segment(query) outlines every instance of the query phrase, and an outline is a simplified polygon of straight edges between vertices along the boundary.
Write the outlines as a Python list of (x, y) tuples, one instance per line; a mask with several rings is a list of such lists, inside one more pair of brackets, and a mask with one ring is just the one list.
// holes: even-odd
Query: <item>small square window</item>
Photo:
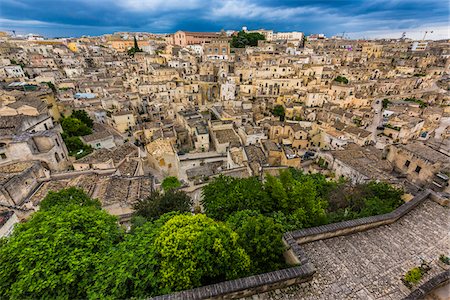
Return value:
[(418, 165), (415, 169), (416, 174), (417, 173), (420, 173), (421, 169), (420, 165), (419, 167)]
[(407, 167), (409, 167), (410, 163), (409, 159), (408, 161), (407, 159), (404, 165)]

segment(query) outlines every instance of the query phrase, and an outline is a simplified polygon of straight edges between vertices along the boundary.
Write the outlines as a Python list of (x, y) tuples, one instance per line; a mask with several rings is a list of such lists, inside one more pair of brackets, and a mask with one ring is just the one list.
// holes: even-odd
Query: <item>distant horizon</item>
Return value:
[(424, 32), (428, 31), (427, 39), (450, 39), (448, 1), (436, 0), (332, 0), (211, 0), (207, 4), (202, 0), (73, 0), (58, 3), (53, 0), (2, 0), (0, 12), (0, 30), (10, 32), (15, 29), (16, 34), (34, 33), (49, 37), (63, 37), (98, 36), (120, 31), (133, 32), (172, 33), (178, 30), (195, 31), (216, 31), (231, 29), (239, 30), (243, 25), (253, 30), (262, 28), (271, 29), (278, 32), (300, 31), (306, 34), (322, 33), (329, 37), (344, 33), (349, 39), (368, 38), (399, 38), (405, 31), (407, 39), (422, 39)]
[[(344, 33), (344, 39), (349, 40), (371, 40), (394, 39), (400, 39), (402, 35), (405, 31), (391, 32), (387, 33), (384, 37), (381, 32), (366, 32), (366, 34), (362, 33), (351, 33), (342, 32), (330, 35), (320, 32), (312, 32), (310, 33), (299, 30), (290, 30), (294, 32), (303, 32), (306, 37), (310, 35), (320, 34), (324, 34), (326, 38), (339, 37)], [(41, 36), (47, 39), (75, 39), (85, 37), (99, 37), (107, 35), (112, 35), (115, 33), (140, 33), (144, 34), (167, 35), (173, 34), (178, 31), (192, 32), (192, 30), (177, 29), (177, 30), (170, 32), (135, 31), (125, 30), (116, 30), (109, 32), (101, 33), (94, 35), (84, 34), (76, 36), (74, 35), (63, 36), (65, 35), (51, 36), (37, 32), (19, 32), (15, 31), (15, 36), (24, 37), (28, 35), (36, 35)], [(439, 38), (433, 37), (434, 32), (432, 33), (426, 29), (427, 32), (425, 40), (431, 40), (435, 41), (442, 40), (446, 40), (450, 39), (450, 34), (444, 37), (440, 36)], [(416, 38), (406, 35), (403, 39), (416, 41), (421, 40), (425, 33), (425, 31), (416, 31)], [(248, 28), (249, 31), (264, 30), (271, 30), (274, 32), (286, 32), (267, 28)], [(5, 30), (0, 27), (0, 31), (5, 32), (11, 36), (14, 36), (13, 30)], [(242, 30), (242, 28), (238, 29), (223, 29), (226, 31), (234, 31), (236, 32)], [(222, 30), (214, 31), (198, 30), (194, 32), (219, 32)], [(352, 37), (348, 35), (361, 34), (358, 36)]]

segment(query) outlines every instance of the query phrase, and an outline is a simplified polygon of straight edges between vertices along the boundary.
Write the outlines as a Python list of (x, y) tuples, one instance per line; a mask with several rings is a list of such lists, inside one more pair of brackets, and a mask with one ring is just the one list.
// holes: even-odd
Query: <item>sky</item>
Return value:
[(450, 39), (449, 18), (450, 5), (448, 0), (373, 0), (369, 1), (355, 0), (0, 0), (0, 30), (5, 31), (15, 30), (17, 34), (35, 33), (50, 37), (73, 37), (88, 35), (94, 36), (119, 31), (170, 33), (180, 30), (193, 31), (203, 31), (238, 30), (245, 26), (251, 29), (271, 29), (275, 31), (301, 31), (307, 34), (323, 33), (328, 36), (345, 34), (347, 38), (399, 38), (404, 31), (407, 38), (421, 39), (425, 31), (434, 31), (427, 34), (427, 39)]

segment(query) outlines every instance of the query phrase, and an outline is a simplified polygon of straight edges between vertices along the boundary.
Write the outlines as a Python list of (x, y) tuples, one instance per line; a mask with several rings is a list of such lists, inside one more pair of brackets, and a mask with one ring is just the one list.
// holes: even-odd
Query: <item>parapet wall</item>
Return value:
[(418, 194), (410, 201), (404, 204), (392, 212), (387, 214), (363, 218), (294, 231), (285, 233), (282, 237), (287, 249), (284, 255), (287, 263), (299, 265), (298, 266), (271, 272), (219, 283), (171, 294), (158, 296), (152, 299), (159, 300), (186, 299), (196, 300), (197, 299), (232, 299), (250, 296), (256, 294), (293, 285), (311, 280), (316, 271), (315, 267), (309, 260), (301, 245), (310, 242), (363, 231), (380, 226), (393, 223), (427, 199), (431, 195), (431, 190), (425, 190)]

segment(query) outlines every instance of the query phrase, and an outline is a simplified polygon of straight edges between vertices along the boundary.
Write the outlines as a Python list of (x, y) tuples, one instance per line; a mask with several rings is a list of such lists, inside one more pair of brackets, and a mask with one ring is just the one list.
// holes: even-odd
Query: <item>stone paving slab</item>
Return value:
[(421, 258), (427, 261), (432, 267), (431, 271), (420, 281), (424, 282), (437, 274), (444, 271), (437, 263), (440, 254), (450, 254), (450, 209), (441, 206), (431, 200), (427, 200), (405, 216), (394, 223), (354, 234), (316, 241), (302, 245), (306, 254), (317, 269), (313, 279), (309, 282), (252, 296), (244, 299), (261, 300), (278, 299), (282, 300), (293, 299), (393, 299), (402, 299), (410, 292), (400, 280), (408, 270), (421, 264)]

